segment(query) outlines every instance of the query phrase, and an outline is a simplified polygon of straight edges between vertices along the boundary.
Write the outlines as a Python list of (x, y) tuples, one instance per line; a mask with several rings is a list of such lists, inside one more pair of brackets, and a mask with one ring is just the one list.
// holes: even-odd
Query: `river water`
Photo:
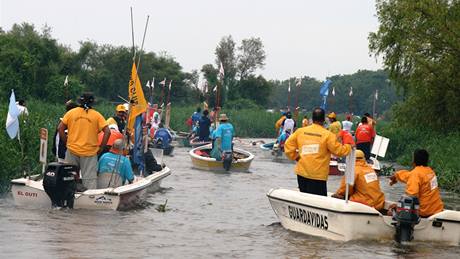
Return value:
[[(125, 211), (51, 210), (38, 210), (15, 208), (10, 194), (0, 198), (0, 257), (5, 258), (206, 258), (210, 257), (231, 258), (367, 258), (399, 258), (403, 257), (418, 258), (459, 258), (460, 247), (441, 246), (437, 244), (415, 243), (405, 246), (398, 245), (392, 241), (373, 242), (337, 242), (288, 231), (282, 227), (270, 206), (266, 194), (270, 188), (278, 187), (295, 188), (297, 185), (292, 163), (273, 162), (269, 154), (250, 144), (250, 140), (245, 139), (238, 145), (254, 153), (256, 157), (252, 164), (250, 173), (214, 173), (192, 169), (187, 148), (176, 148), (173, 157), (165, 157), (165, 162), (173, 171), (172, 175), (163, 180), (162, 191), (148, 195), (145, 205), (135, 210)], [(390, 199), (398, 199), (403, 192), (405, 186), (388, 187), (386, 179), (382, 179), (381, 185)], [(452, 195), (444, 194), (447, 205), (459, 210), (460, 198)], [(328, 191), (334, 191), (338, 186), (340, 177), (331, 176), (328, 183)], [(166, 211), (162, 212), (158, 209), (167, 199)]]

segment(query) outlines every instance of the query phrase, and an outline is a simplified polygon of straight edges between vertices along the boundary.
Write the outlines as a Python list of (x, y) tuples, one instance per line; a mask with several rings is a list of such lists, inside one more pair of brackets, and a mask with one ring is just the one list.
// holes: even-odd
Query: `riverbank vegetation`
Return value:
[[(458, 1), (442, 1), (376, 0), (377, 15), (380, 25), (377, 31), (369, 34), (369, 46), (371, 53), (382, 58), (385, 70), (371, 71), (362, 70), (350, 75), (331, 75), (331, 91), (328, 98), (328, 110), (343, 115), (348, 112), (359, 116), (366, 112), (372, 113), (375, 104), (377, 119), (387, 123), (379, 123), (378, 130), (380, 134), (391, 139), (386, 159), (409, 165), (414, 148), (425, 148), (430, 152), (432, 164), (439, 176), (439, 183), (442, 188), (460, 192), (460, 167), (457, 162), (460, 144), (460, 40), (458, 33), (460, 29), (460, 5)], [(114, 105), (123, 102), (120, 96), (126, 98), (132, 62), (132, 50), (128, 47), (82, 41), (77, 51), (61, 44), (51, 36), (51, 28), (45, 27), (39, 32), (31, 23), (15, 24), (8, 32), (0, 27), (0, 124), (5, 125), (8, 102), (12, 87), (18, 99), (25, 99), (31, 113), (25, 122), (21, 120), (21, 147), (16, 139), (11, 141), (4, 130), (0, 137), (2, 148), (0, 162), (0, 181), (5, 181), (25, 171), (39, 172), (38, 155), (38, 129), (42, 127), (48, 128), (51, 140), (59, 117), (63, 114), (65, 101), (76, 98), (84, 91), (93, 91), (100, 103), (95, 108), (107, 117), (112, 115)], [(299, 119), (320, 104), (319, 88), (322, 82), (307, 75), (299, 75), (301, 82), (300, 87), (296, 86), (297, 78), (269, 80), (256, 73), (265, 65), (265, 53), (262, 39), (253, 37), (244, 39), (237, 44), (230, 35), (224, 37), (216, 44), (214, 64), (206, 64), (195, 70), (185, 73), (174, 57), (166, 53), (143, 52), (139, 73), (143, 85), (155, 78), (155, 89), (151, 92), (144, 86), (145, 96), (153, 103), (164, 103), (168, 94), (168, 83), (173, 80), (170, 98), (172, 105), (171, 127), (176, 130), (187, 131), (185, 121), (195, 109), (205, 101), (213, 108), (216, 101), (215, 94), (219, 91), (220, 98), (219, 104), (235, 126), (238, 137), (274, 137), (274, 123), (280, 116), (279, 109), (300, 107)], [(224, 67), (223, 86), (218, 80), (221, 61)], [(63, 86), (65, 76), (69, 76), (69, 85)], [(167, 78), (166, 86), (158, 83)], [(353, 96), (349, 95), (353, 87)]]

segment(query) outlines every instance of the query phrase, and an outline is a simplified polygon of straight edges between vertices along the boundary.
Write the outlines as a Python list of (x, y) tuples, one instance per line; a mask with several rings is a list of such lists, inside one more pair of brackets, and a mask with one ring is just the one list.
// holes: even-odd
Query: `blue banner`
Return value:
[(144, 170), (143, 148), (143, 143), (142, 138), (143, 140), (142, 131), (142, 116), (141, 114), (136, 117), (134, 128), (134, 132), (135, 140), (133, 150), (133, 160), (136, 165), (137, 165), (139, 172), (143, 172)]
[(320, 90), (320, 96), (328, 96), (329, 88), (329, 86), (331, 82), (331, 80), (327, 79), (329, 80), (327, 80), (321, 85)]

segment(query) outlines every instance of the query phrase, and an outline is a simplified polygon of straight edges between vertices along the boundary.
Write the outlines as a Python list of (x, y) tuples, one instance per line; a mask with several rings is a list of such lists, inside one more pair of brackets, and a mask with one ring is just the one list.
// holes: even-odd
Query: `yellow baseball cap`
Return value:
[(327, 117), (330, 118), (334, 118), (335, 119), (336, 118), (336, 114), (334, 112), (330, 112), (332, 113), (329, 113)]
[(364, 152), (360, 150), (356, 150), (355, 153), (356, 160), (357, 159), (364, 159), (365, 157), (365, 156)]
[(116, 106), (116, 111), (119, 112), (126, 112), (126, 109), (124, 105), (122, 104)]

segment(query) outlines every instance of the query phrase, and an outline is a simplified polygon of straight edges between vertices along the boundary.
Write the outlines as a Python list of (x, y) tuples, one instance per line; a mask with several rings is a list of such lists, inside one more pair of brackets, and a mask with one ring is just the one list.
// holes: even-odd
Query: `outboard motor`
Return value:
[(233, 153), (230, 151), (224, 151), (222, 155), (223, 159), (223, 166), (226, 171), (229, 171), (230, 168), (233, 160)]
[(393, 223), (396, 229), (395, 239), (398, 243), (406, 241), (412, 241), (413, 237), (414, 226), (419, 223), (420, 219), (419, 214), (419, 201), (417, 197), (411, 197), (403, 196), (399, 201), (398, 205), (394, 214), (393, 212), (393, 219), (397, 222)]
[(64, 207), (73, 208), (74, 202), (74, 196), (76, 189), (76, 181), (77, 175), (79, 171), (78, 166), (62, 163), (58, 163), (54, 162), (49, 164), (46, 169), (43, 180), (43, 186), (45, 191), (50, 198), (52, 202), (52, 207)]

